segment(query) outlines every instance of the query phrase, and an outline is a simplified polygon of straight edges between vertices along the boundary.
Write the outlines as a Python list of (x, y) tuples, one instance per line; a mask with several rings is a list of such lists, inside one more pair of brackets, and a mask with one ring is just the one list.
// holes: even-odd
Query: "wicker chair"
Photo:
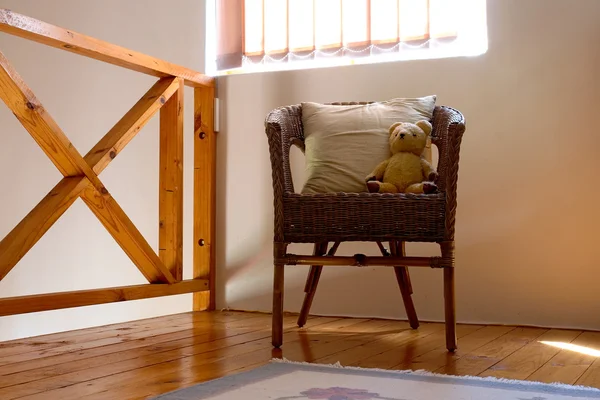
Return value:
[[(438, 194), (387, 194), (355, 193), (295, 194), (290, 168), (289, 157), (291, 145), (295, 145), (304, 151), (304, 142), (301, 105), (277, 108), (268, 114), (265, 125), (270, 151), (274, 192), (274, 278), (272, 344), (277, 348), (282, 345), (284, 280), (284, 266), (289, 265), (311, 265), (305, 288), (305, 298), (298, 321), (300, 328), (306, 323), (323, 266), (392, 266), (395, 272), (411, 327), (415, 329), (420, 325), (411, 297), (412, 291), (407, 266), (442, 268), (444, 272), (444, 288), (446, 335), (446, 347), (451, 352), (456, 349), (454, 278), (455, 254), (454, 239), (460, 142), (465, 129), (465, 119), (459, 111), (445, 106), (436, 106), (433, 116), (432, 144), (438, 147)], [(375, 242), (382, 255), (373, 257), (360, 254), (349, 256), (335, 256), (339, 243), (348, 241)], [(404, 249), (404, 242), (434, 242), (441, 246), (441, 257), (406, 257)], [(314, 243), (314, 252), (312, 256), (288, 254), (287, 249), (289, 243)], [(336, 105), (363, 104), (367, 103), (332, 103)], [(382, 243), (388, 242), (390, 247), (389, 252)]]

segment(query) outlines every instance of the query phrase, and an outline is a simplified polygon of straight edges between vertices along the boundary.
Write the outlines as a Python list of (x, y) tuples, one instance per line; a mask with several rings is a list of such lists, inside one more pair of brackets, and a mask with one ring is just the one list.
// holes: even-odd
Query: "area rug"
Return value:
[(345, 368), (338, 365), (331, 366), (301, 363), (293, 363), (274, 360), (269, 364), (258, 368), (166, 394), (155, 398), (162, 400), (288, 400), (296, 399), (329, 400), (473, 400), (553, 400), (600, 399), (600, 390), (586, 387), (489, 378), (448, 376), (421, 371), (389, 371), (353, 368)]

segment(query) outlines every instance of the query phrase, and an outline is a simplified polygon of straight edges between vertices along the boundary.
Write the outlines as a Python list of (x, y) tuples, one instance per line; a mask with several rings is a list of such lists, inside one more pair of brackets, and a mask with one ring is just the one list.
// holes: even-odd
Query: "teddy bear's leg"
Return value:
[(405, 193), (422, 194), (424, 193), (423, 187), (423, 183), (416, 183), (411, 185), (406, 188)]
[(398, 188), (394, 185), (390, 183), (380, 183), (379, 188), (379, 193), (398, 193)]
[(416, 183), (411, 185), (406, 189), (405, 193), (422, 194), (426, 193), (424, 194), (435, 193), (437, 190), (437, 185), (431, 182), (422, 182), (420, 183)]
[(379, 191), (380, 186), (381, 182), (375, 181), (368, 181), (367, 184), (368, 192), (373, 193), (378, 193)]

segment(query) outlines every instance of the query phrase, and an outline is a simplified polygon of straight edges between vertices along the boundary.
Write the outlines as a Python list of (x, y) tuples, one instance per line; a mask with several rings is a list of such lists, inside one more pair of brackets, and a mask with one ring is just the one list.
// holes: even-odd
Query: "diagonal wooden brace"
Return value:
[(83, 190), (89, 185), (89, 181), (83, 177), (68, 177), (62, 179), (48, 194), (0, 243), (0, 280), (4, 278), (10, 271), (22, 258), (38, 241), (62, 215), (78, 197)]
[(60, 128), (44, 108), (28, 86), (24, 82), (0, 51), (0, 96), (13, 113), (54, 164), (65, 177), (85, 175), (100, 191), (106, 191), (98, 177), (81, 156)]
[(172, 95), (179, 90), (181, 79), (170, 77), (158, 80), (151, 88), (84, 157), (86, 163), (90, 166), (96, 174), (100, 174), (109, 164), (136, 135), (164, 104), (168, 102)]
[(132, 222), (112, 197), (107, 197), (98, 192), (96, 188), (90, 184), (82, 193), (81, 198), (132, 260), (150, 283), (157, 283), (162, 282), (175, 283), (175, 279), (140, 233)]
[[(67, 178), (73, 178), (78, 180), (77, 190), (68, 190), (63, 182), (57, 184), (58, 194), (52, 196), (52, 192), (9, 234), (0, 244), (11, 251), (0, 251), (0, 278), (1, 280), (74, 201), (79, 194), (146, 278), (151, 282), (162, 282), (173, 283), (177, 280), (165, 266), (104, 186), (97, 175), (131, 139), (157, 110), (180, 88), (180, 78), (164, 78), (154, 85), (150, 90), (92, 150), (88, 162), (80, 155), (60, 128), (47, 112), (5, 57), (0, 52), (0, 97), (6, 104), (62, 174)], [(41, 229), (35, 230), (31, 222), (38, 220), (45, 221)]]
[(47, 113), (27, 86), (2, 53), (0, 51), (0, 96), (25, 128), (64, 176), (75, 176), (84, 175), (83, 171), (72, 151), (76, 151), (53, 119)]

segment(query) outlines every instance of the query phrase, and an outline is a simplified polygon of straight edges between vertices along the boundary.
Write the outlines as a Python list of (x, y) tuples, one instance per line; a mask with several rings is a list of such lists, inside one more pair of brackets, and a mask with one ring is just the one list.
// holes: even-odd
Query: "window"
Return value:
[(214, 22), (217, 41), (212, 64), (209, 70), (225, 73), (313, 67), (410, 59), (479, 55), (487, 50), (485, 0), (215, 0), (213, 12), (216, 17)]

